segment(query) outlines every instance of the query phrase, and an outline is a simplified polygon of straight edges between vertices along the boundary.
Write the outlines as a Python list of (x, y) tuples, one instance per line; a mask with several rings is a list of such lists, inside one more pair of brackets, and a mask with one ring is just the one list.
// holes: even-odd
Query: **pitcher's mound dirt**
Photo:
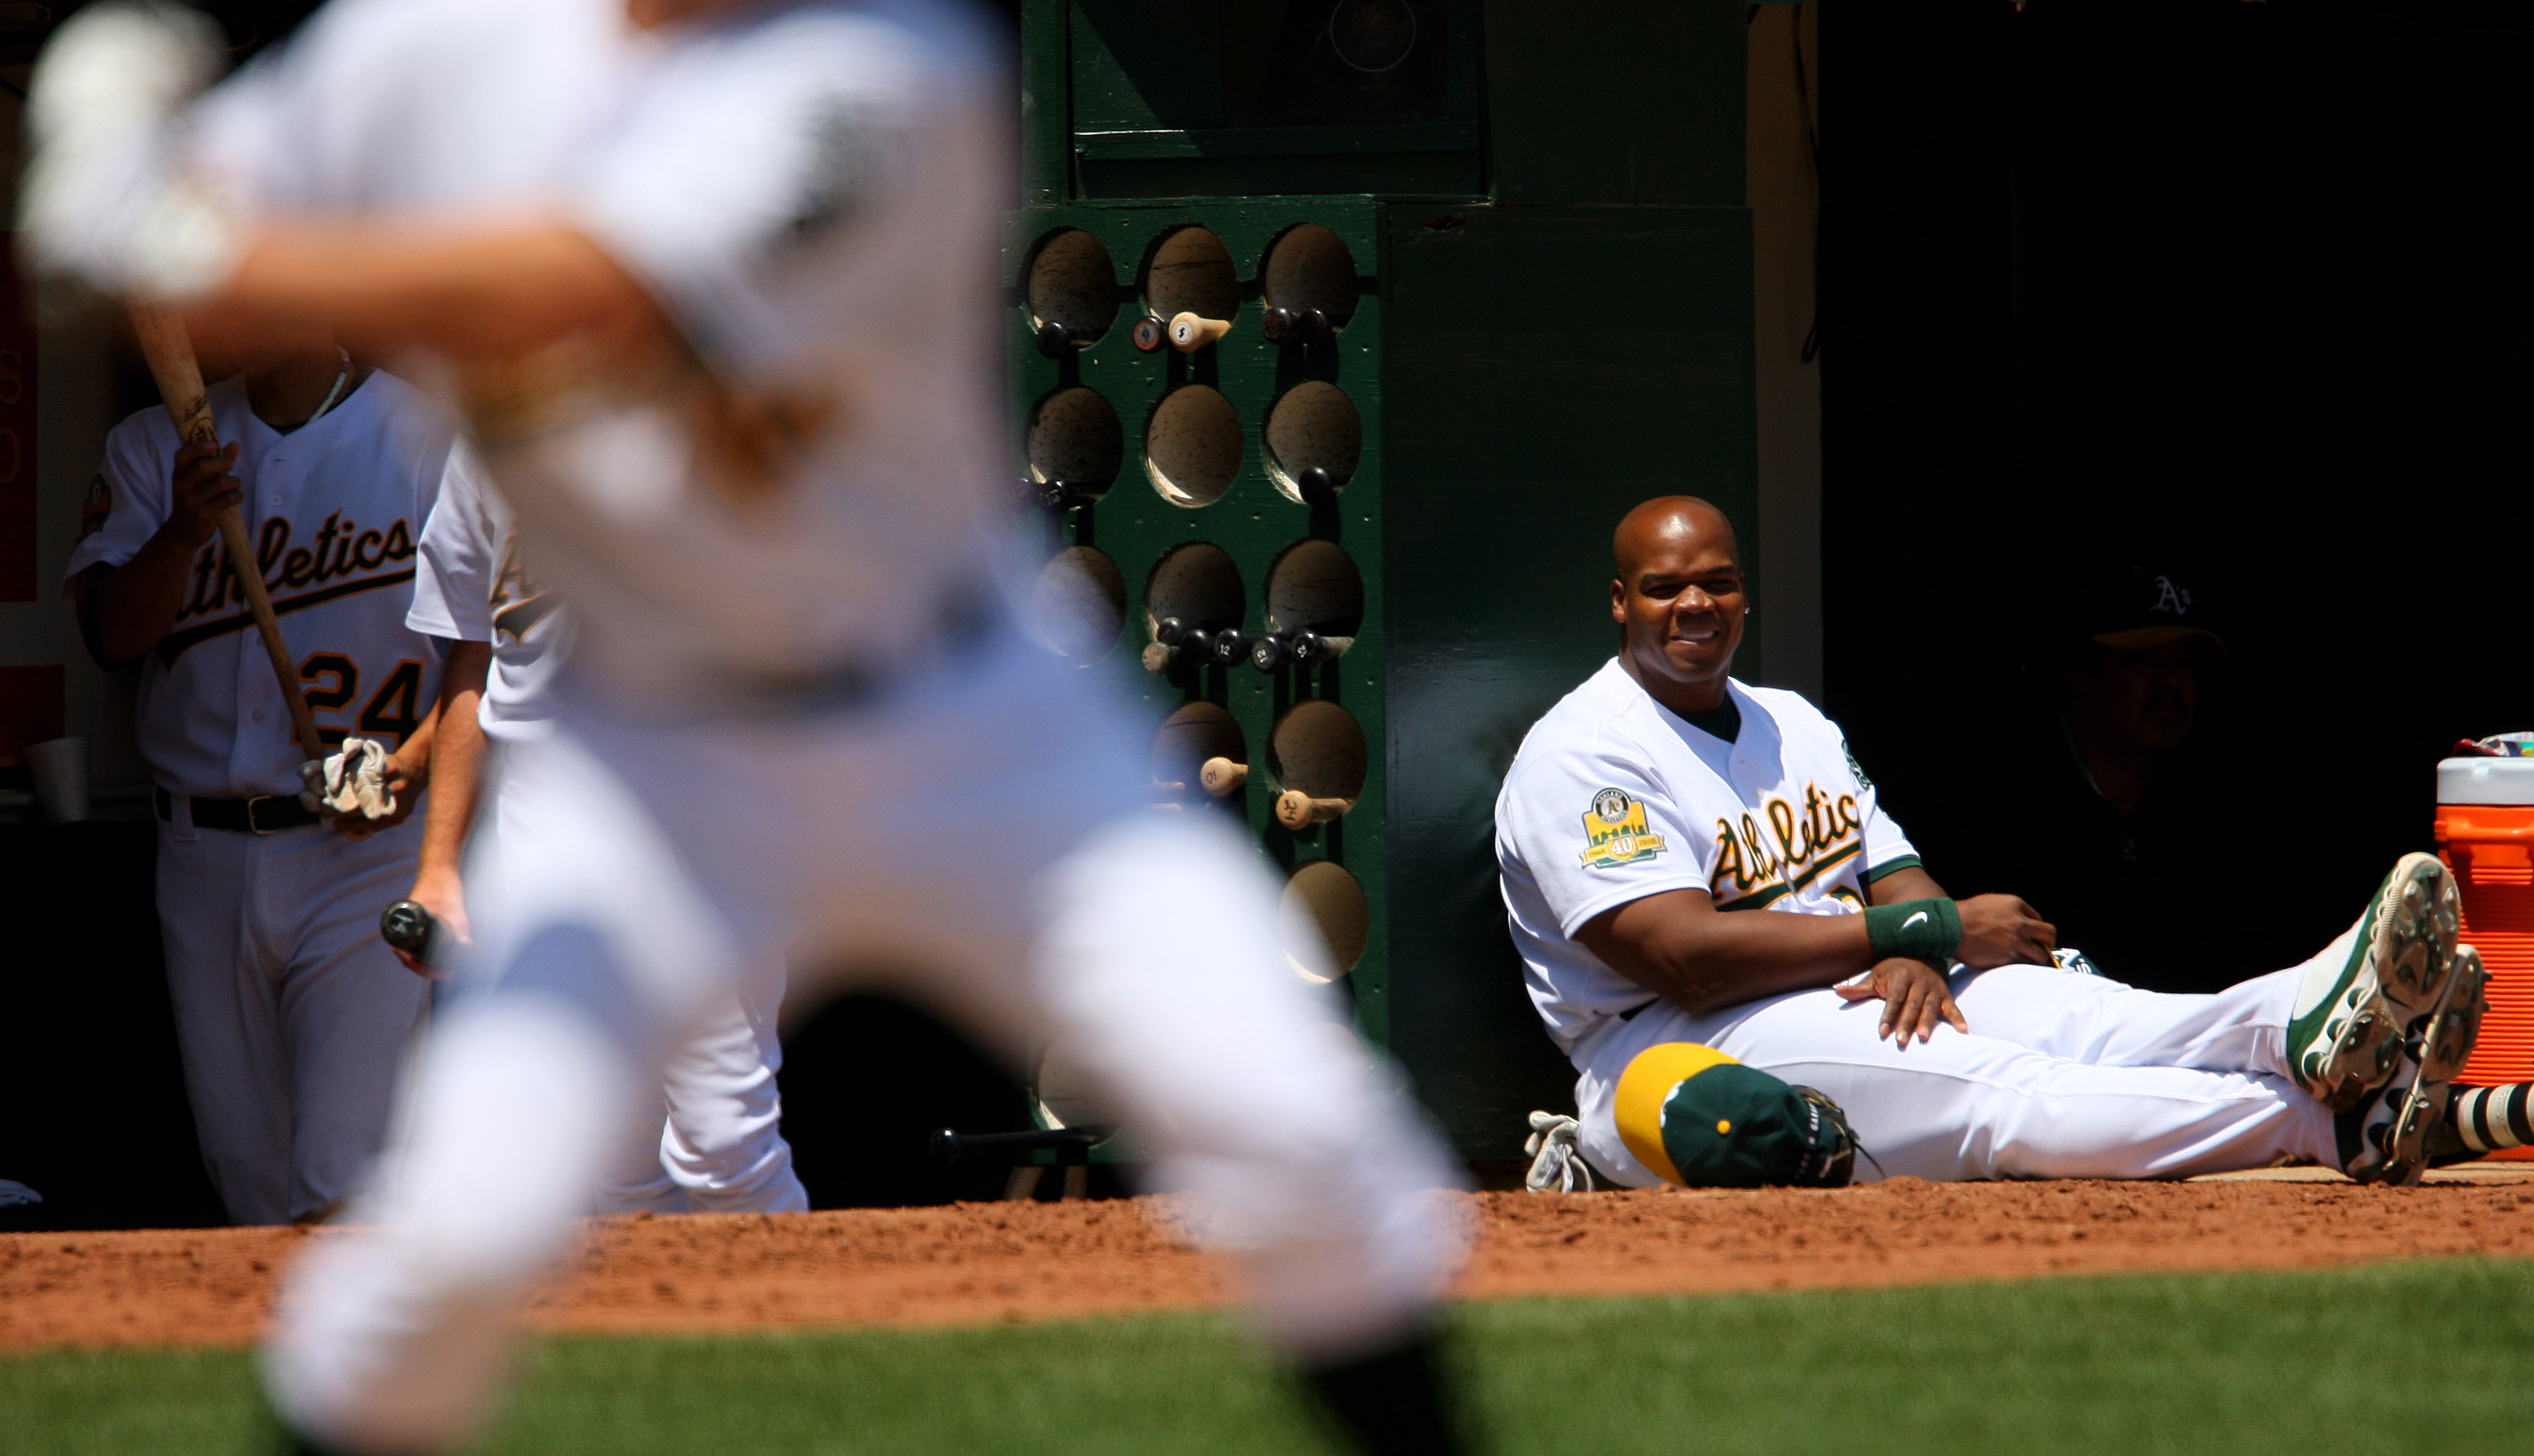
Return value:
[[(2079, 1272), (2295, 1267), (2455, 1253), (2534, 1256), (2534, 1185), (2470, 1180), (2400, 1191), (2303, 1181), (1936, 1185), (1903, 1180), (1855, 1190), (1451, 1195), (1477, 1223), (1478, 1244), (1458, 1293), (1473, 1298), (1880, 1285)], [(990, 1322), (1215, 1305), (1235, 1294), (1217, 1262), (1180, 1246), (1143, 1201), (996, 1204), (767, 1216), (608, 1219), (532, 1312), (536, 1325), (555, 1330), (736, 1330), (755, 1327)], [(85, 1234), (25, 1234), (0, 1237), (0, 1349), (60, 1345), (247, 1343), (261, 1330), (278, 1272), (311, 1234), (286, 1228)]]

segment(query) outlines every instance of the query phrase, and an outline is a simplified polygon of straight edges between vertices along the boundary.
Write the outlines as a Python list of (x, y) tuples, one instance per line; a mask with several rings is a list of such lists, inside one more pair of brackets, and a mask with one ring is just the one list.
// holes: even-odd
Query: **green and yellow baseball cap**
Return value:
[(1614, 1112), (1622, 1141), (1639, 1162), (1669, 1184), (1693, 1188), (1751, 1188), (1771, 1185), (1840, 1187), (1851, 1181), (1855, 1142), (1838, 1106), (1820, 1093), (1796, 1086), (1713, 1048), (1690, 1042), (1665, 1042), (1650, 1047), (1631, 1060), (1616, 1088)]

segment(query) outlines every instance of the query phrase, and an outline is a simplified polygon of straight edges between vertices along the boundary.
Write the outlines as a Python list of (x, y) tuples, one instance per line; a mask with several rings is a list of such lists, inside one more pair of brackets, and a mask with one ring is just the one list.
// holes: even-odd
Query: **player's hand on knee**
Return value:
[(2056, 929), (2018, 897), (1994, 893), (1956, 902), (1962, 934), (1956, 956), (1965, 965), (1976, 970), (2011, 964), (2052, 964), (2052, 953), (2056, 945)]
[(240, 449), (238, 442), (216, 447), (196, 443), (183, 445), (176, 453), (171, 481), (172, 508), (163, 528), (185, 546), (199, 547), (216, 531), (219, 513), (243, 502), (243, 484), (231, 473)]
[(1921, 961), (1895, 957), (1877, 963), (1862, 979), (1837, 985), (1832, 989), (1850, 1002), (1880, 997), (1885, 1004), (1877, 1036), (1891, 1036), (1904, 1048), (1913, 1036), (1920, 1042), (1929, 1040), (1940, 1021), (1966, 1033), (1968, 1028), (1944, 974)]

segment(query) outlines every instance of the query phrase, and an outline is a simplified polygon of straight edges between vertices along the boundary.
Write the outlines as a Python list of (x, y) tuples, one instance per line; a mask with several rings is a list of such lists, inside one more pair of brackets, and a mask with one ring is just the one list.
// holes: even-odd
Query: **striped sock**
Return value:
[(2534, 1144), (2534, 1082), (2517, 1082), (2494, 1087), (2455, 1087), (2447, 1112), (2453, 1126), (2467, 1147), (2476, 1153)]

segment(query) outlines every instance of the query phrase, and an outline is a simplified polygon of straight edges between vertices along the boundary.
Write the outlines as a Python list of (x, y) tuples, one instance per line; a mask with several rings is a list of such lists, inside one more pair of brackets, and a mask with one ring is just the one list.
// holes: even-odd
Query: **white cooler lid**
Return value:
[(2515, 805), (2534, 804), (2534, 757), (2451, 757), (2441, 761), (2438, 768), (2438, 803), (2443, 804)]

